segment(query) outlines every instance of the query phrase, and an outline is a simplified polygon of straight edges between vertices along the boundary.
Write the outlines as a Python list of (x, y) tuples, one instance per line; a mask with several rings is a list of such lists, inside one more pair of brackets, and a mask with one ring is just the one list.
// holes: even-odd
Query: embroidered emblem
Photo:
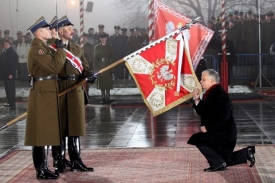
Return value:
[(40, 49), (39, 48), (38, 53), (39, 55), (43, 55), (45, 53), (44, 50)]

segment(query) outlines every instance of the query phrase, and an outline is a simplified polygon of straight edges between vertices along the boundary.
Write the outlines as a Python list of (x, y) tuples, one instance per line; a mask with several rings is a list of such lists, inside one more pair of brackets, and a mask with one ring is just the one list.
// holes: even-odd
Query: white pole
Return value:
[(18, 0), (17, 1), (17, 10), (16, 8), (17, 16), (17, 33), (19, 30), (19, 13), (18, 4)]

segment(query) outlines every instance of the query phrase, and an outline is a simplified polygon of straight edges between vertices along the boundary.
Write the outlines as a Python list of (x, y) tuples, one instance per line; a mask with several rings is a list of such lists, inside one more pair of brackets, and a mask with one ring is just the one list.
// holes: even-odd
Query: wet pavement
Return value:
[[(104, 105), (88, 104), (86, 107), (86, 135), (80, 139), (82, 148), (111, 148), (154, 147), (158, 146), (173, 147), (188, 147), (187, 141), (192, 134), (199, 131), (200, 118), (193, 110), (191, 104), (182, 104), (156, 117), (152, 117), (147, 107), (138, 99), (130, 100), (117, 99), (112, 102), (116, 105)], [(233, 101), (234, 109), (234, 114), (238, 130), (238, 136), (237, 145), (271, 144), (275, 144), (275, 98), (265, 98), (264, 99), (250, 100)], [(15, 149), (31, 149), (28, 147), (24, 146), (25, 124), (25, 118), (21, 118), (17, 123), (6, 128), (0, 131), (0, 157)], [(4, 103), (0, 103), (0, 123), (1, 127), (8, 123), (8, 122), (26, 112), (27, 102), (18, 102), (16, 110), (11, 110), (3, 106)]]

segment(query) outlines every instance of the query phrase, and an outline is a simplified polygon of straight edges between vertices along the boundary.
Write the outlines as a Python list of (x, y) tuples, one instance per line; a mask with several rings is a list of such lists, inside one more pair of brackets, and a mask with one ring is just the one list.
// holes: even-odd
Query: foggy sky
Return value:
[[(57, 14), (59, 18), (66, 15), (66, 8), (67, 10), (67, 15), (69, 19), (79, 31), (80, 25), (79, 19), (80, 15), (79, 0), (74, 0), (76, 4), (72, 4), (72, 0), (4, 0), (0, 0), (0, 10), (1, 14), (0, 19), (0, 30), (2, 30), (2, 38), (3, 36), (3, 31), (7, 29), (11, 30), (10, 35), (16, 39), (16, 34), (18, 25), (17, 20), (17, 15), (18, 15), (19, 26), (19, 30), (26, 34), (28, 28), (37, 20), (42, 16), (44, 16), (48, 23), (53, 18), (56, 14), (56, 1), (57, 1)], [(93, 27), (97, 32), (99, 24), (105, 24), (105, 32), (112, 34), (114, 33), (113, 25), (119, 25), (119, 13), (117, 13), (114, 6), (113, 7), (114, 0), (84, 0), (84, 8), (85, 10), (88, 1), (94, 2), (93, 11), (89, 12), (84, 11), (84, 32), (87, 32), (90, 27)], [(17, 1), (18, 5), (19, 13), (17, 14)]]

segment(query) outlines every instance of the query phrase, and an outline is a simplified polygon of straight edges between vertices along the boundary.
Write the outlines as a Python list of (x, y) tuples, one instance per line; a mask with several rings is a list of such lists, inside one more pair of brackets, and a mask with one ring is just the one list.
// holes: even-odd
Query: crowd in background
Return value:
[[(275, 19), (273, 11), (260, 16), (261, 18), (260, 24), (261, 26), (260, 32), (261, 37), (259, 37), (259, 15), (255, 14), (253, 11), (243, 12), (236, 10), (226, 16), (226, 32), (227, 40), (230, 40), (233, 44), (233, 49), (236, 54), (259, 54), (259, 40), (261, 40), (261, 54), (268, 54), (270, 49), (271, 44), (275, 42)], [(80, 40), (80, 36), (77, 29), (74, 29), (73, 42), (83, 45), (85, 56), (93, 70), (94, 45), (95, 46), (100, 43), (100, 35), (103, 33), (107, 35), (107, 43), (112, 45), (114, 50), (114, 56), (116, 61), (139, 49), (148, 43), (148, 28), (141, 28), (137, 27), (129, 29), (118, 26), (114, 26), (114, 32), (109, 35), (108, 33), (104, 32), (104, 25), (100, 24), (97, 30), (93, 28), (89, 28), (86, 33), (83, 34), (83, 39)], [(0, 55), (3, 51), (4, 40), (9, 40), (11, 43), (14, 50), (18, 54), (17, 75), (17, 79), (20, 81), (27, 81), (28, 77), (27, 64), (27, 56), (31, 41), (32, 41), (32, 36), (29, 32), (24, 35), (21, 31), (17, 31), (17, 38), (14, 40), (10, 35), (9, 29), (4, 31), (4, 37), (2, 37), (2, 32), (0, 29)], [(222, 30), (222, 23), (221, 17), (216, 17), (212, 16), (210, 20), (207, 21), (206, 26), (214, 31), (214, 35), (205, 52), (205, 55), (212, 55), (217, 56), (220, 49), (220, 45), (217, 46), (217, 38), (219, 38), (219, 31)], [(115, 68), (113, 75), (113, 80), (124, 80), (131, 79), (127, 68), (122, 63)]]

